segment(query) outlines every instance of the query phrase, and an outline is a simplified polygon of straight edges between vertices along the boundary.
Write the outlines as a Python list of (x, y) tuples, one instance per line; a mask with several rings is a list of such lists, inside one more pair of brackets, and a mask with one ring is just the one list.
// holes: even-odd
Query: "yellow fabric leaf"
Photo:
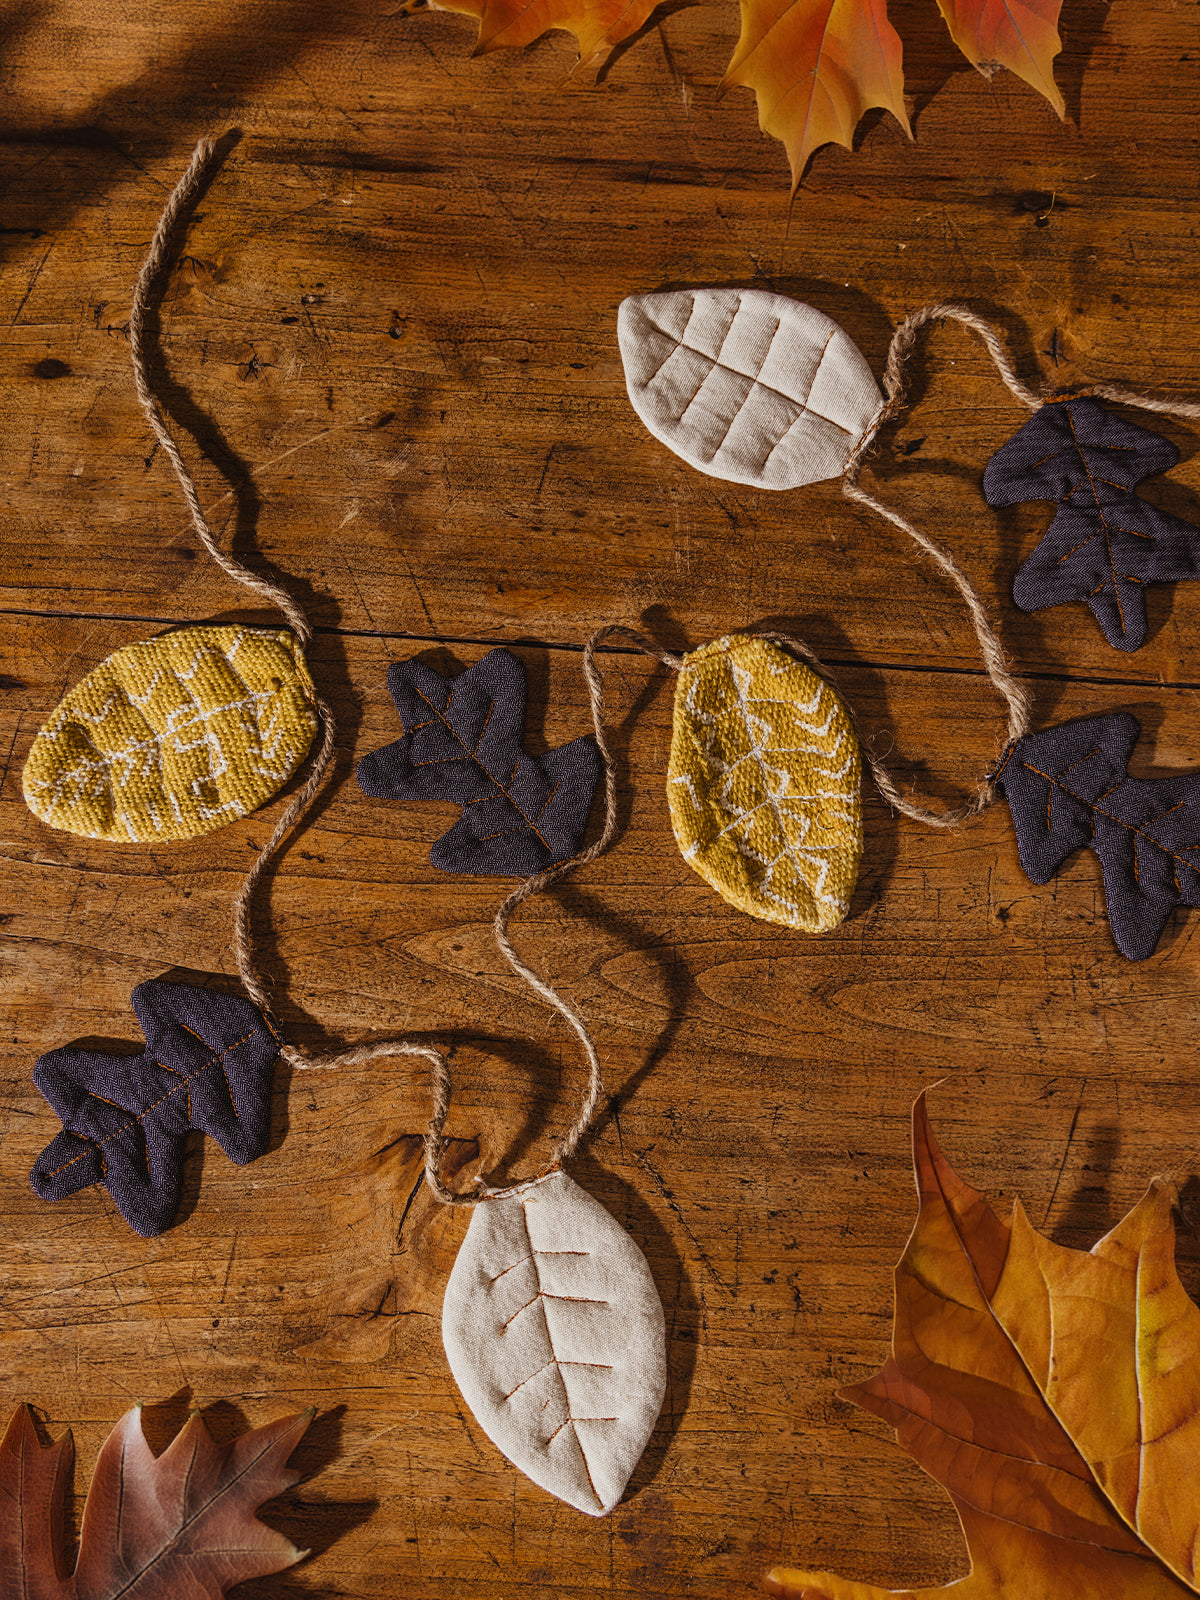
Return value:
[(299, 643), (290, 632), (230, 626), (185, 628), (117, 650), (68, 693), (36, 737), (24, 769), (23, 790), (31, 811), (54, 827), (82, 836), (124, 842), (153, 842), (199, 836), (255, 810), (280, 789), (303, 760), (317, 728), (316, 696)]
[(761, 129), (785, 144), (795, 190), (811, 153), (831, 141), (849, 148), (860, 118), (872, 107), (884, 107), (894, 115), (910, 139), (911, 131), (903, 99), (902, 44), (887, 16), (886, 0), (741, 0), (741, 34), (722, 86), (742, 85), (755, 91)]
[(727, 901), (754, 916), (811, 932), (827, 931), (845, 919), (857, 875), (862, 846), (860, 787), (861, 758), (857, 739), (842, 701), (814, 672), (765, 639), (737, 635), (720, 638), (687, 656), (680, 672), (675, 702), (667, 791), (674, 833), (685, 860)]

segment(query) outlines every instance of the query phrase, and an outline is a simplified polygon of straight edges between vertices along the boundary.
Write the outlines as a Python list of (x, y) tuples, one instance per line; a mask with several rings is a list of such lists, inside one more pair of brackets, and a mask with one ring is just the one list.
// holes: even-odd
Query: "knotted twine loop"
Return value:
[[(135, 390), (153, 433), (176, 474), (202, 547), (225, 574), (266, 600), (282, 614), (305, 647), (311, 643), (313, 630), (304, 610), (284, 588), (252, 572), (221, 550), (201, 508), (193, 479), (168, 428), (150, 381), (147, 324), (160, 286), (191, 208), (217, 161), (217, 145), (208, 137), (199, 140), (188, 167), (167, 201), (135, 286), (129, 331)], [(586, 644), (583, 661), (596, 739), (605, 771), (605, 815), (601, 838), (574, 858), (524, 880), (503, 903), (494, 920), (495, 942), (513, 971), (566, 1020), (583, 1048), (589, 1071), (588, 1086), (575, 1120), (556, 1147), (545, 1171), (552, 1171), (573, 1153), (598, 1111), (604, 1091), (597, 1051), (581, 1014), (518, 956), (507, 933), (512, 914), (523, 901), (606, 851), (617, 828), (616, 781), (603, 723), (603, 683), (594, 659), (596, 647), (608, 636), (625, 635), (641, 650), (670, 665), (679, 661), (631, 629), (615, 626), (600, 629)], [(390, 1055), (412, 1056), (427, 1062), (431, 1070), (433, 1110), (424, 1139), (425, 1177), (437, 1198), (448, 1205), (472, 1205), (506, 1191), (477, 1181), (478, 1192), (456, 1193), (445, 1186), (439, 1171), (452, 1092), (452, 1076), (446, 1056), (432, 1045), (398, 1036), (315, 1056), (297, 1044), (283, 1043), (279, 1054), (296, 1070), (334, 1070), (363, 1065)], [(289, 802), (238, 891), (233, 906), (232, 949), (244, 990), (260, 1011), (271, 1012), (269, 991), (256, 967), (251, 924), (251, 898), (270, 861), (310, 807), (329, 768), (334, 753), (336, 725), (328, 703), (316, 697), (321, 739), (304, 783)]]

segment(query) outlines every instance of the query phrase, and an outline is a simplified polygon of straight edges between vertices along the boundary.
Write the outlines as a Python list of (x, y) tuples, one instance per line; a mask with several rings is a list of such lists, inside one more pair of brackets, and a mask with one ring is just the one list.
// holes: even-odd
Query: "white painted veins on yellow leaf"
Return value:
[(862, 849), (860, 786), (861, 760), (857, 738), (841, 700), (814, 672), (765, 639), (745, 634), (717, 640), (686, 657), (677, 688), (667, 790), (674, 831), (684, 859), (729, 902), (754, 916), (811, 932), (825, 931), (845, 920)]

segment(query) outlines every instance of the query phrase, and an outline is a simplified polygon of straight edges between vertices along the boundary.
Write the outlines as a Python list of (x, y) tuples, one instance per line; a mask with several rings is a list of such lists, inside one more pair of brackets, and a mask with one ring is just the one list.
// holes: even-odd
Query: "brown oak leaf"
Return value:
[(255, 1517), (256, 1509), (294, 1484), (301, 1475), (284, 1466), (316, 1412), (312, 1410), (254, 1429), (223, 1448), (215, 1444), (198, 1413), (193, 1416), (160, 1457), (153, 1457), (142, 1432), (139, 1406), (130, 1410), (108, 1436), (97, 1459), (83, 1514), (78, 1558), (72, 1571), (64, 1553), (65, 1506), (75, 1454), (70, 1432), (49, 1447), (40, 1446), (28, 1406), (19, 1407), (0, 1443), (0, 1595), (6, 1600), (215, 1600), (236, 1583), (281, 1571), (307, 1555)]
[(1200, 1315), (1175, 1273), (1172, 1188), (1158, 1181), (1118, 1226), (1087, 1253), (1057, 1245), (1035, 1232), (1018, 1200), (1007, 1225), (952, 1169), (932, 1137), (923, 1095), (913, 1109), (913, 1147), (920, 1213), (896, 1272), (893, 1352), (878, 1375), (843, 1394), (894, 1425), (903, 1448), (952, 1496), (971, 1557), (971, 1574), (946, 1586), (895, 1591), (822, 1573), (775, 1569), (766, 1580), (770, 1593), (790, 1600), (1087, 1600), (1177, 1600), (1200, 1592), (1194, 1564), (1200, 1544), (1200, 1502), (1194, 1490), (1200, 1459)]

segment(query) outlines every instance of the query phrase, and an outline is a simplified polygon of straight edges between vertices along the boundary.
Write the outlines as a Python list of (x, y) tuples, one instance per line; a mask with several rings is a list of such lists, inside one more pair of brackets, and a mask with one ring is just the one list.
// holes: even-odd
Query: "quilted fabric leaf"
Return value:
[(997, 507), (1040, 498), (1059, 501), (1054, 520), (1036, 550), (1020, 567), (1013, 585), (1014, 601), (1027, 612), (1081, 599), (1090, 606), (1110, 644), (1127, 652), (1139, 648), (1146, 636), (1145, 584), (1200, 578), (1200, 528), (1161, 511), (1133, 492), (1135, 484), (1176, 464), (1180, 454), (1169, 441), (1116, 415), (1092, 398), (1047, 402), (992, 458), (985, 472), (984, 491), (989, 505)]
[(299, 643), (290, 632), (232, 626), (185, 628), (117, 650), (68, 693), (36, 737), (22, 775), (25, 798), (31, 810), (50, 825), (82, 836), (124, 842), (155, 842), (200, 836), (257, 809), (284, 785), (306, 755), (318, 724), (315, 693)]
[(476, 1420), (504, 1455), (541, 1487), (583, 1512), (601, 1516), (616, 1506), (659, 1416), (666, 1384), (665, 1326), (661, 1303), (642, 1252), (602, 1205), (560, 1170), (478, 1204), (448, 1282), (443, 1308), (443, 1337), (451, 1371)]
[(1065, 118), (1065, 102), (1053, 78), (1053, 61), (1062, 48), (1057, 28), (1063, 0), (937, 0), (955, 43), (971, 63), (989, 80), (1001, 66), (1012, 71), (1047, 99), (1061, 118)]
[(387, 684), (405, 730), (401, 739), (360, 759), (356, 777), (365, 794), (395, 799), (455, 801), (463, 807), (461, 818), (432, 846), (429, 861), (439, 869), (457, 873), (530, 875), (576, 854), (581, 846), (600, 768), (600, 755), (593, 740), (585, 736), (533, 759), (522, 748), (526, 690), (523, 664), (506, 649), (496, 648), (449, 682), (418, 658), (390, 666)]
[(19, 1407), (0, 1446), (0, 1591), (7, 1600), (216, 1600), (236, 1583), (284, 1570), (307, 1554), (256, 1518), (256, 1509), (297, 1482), (300, 1474), (284, 1466), (315, 1414), (313, 1410), (254, 1429), (224, 1447), (216, 1446), (200, 1416), (195, 1413), (159, 1459), (152, 1456), (141, 1428), (141, 1406), (131, 1409), (109, 1435), (97, 1460), (83, 1514), (78, 1558), (72, 1573), (64, 1562), (63, 1531), (74, 1451), (70, 1433), (45, 1450), (40, 1446), (28, 1407)]
[(766, 1581), (769, 1592), (790, 1600), (981, 1600), (1184, 1600), (1200, 1591), (1194, 1565), (1200, 1530), (1194, 1486), (1200, 1441), (1200, 1312), (1183, 1289), (1175, 1269), (1171, 1187), (1159, 1181), (1115, 1228), (1086, 1252), (1058, 1245), (1034, 1231), (1019, 1200), (1007, 1225), (980, 1194), (955, 1173), (932, 1137), (923, 1095), (913, 1110), (913, 1154), (921, 1209), (896, 1273), (893, 1350), (879, 1373), (841, 1395), (895, 1426), (901, 1445), (953, 1499), (972, 1558), (970, 1575), (943, 1586), (894, 1591), (821, 1573), (775, 1570)]
[(891, 112), (911, 140), (911, 130), (903, 101), (902, 43), (888, 19), (886, 0), (741, 0), (741, 34), (722, 86), (741, 85), (754, 89), (761, 128), (785, 144), (795, 192), (811, 153), (830, 141), (851, 149), (854, 131), (865, 112), (878, 105)]
[(780, 490), (838, 476), (881, 403), (881, 395), (864, 357), (838, 324), (810, 306), (760, 289), (681, 290), (627, 298), (618, 311), (618, 335), (630, 401), (650, 432), (698, 470), (726, 480)]
[(675, 837), (685, 860), (730, 903), (756, 917), (813, 933), (837, 927), (847, 914), (862, 852), (861, 757), (857, 738), (840, 698), (822, 679), (767, 640), (735, 635), (716, 640), (685, 657), (676, 691), (667, 793)]
[(1125, 772), (1141, 728), (1131, 713), (1100, 714), (1026, 736), (1012, 744), (994, 778), (1009, 801), (1022, 867), (1034, 883), (1045, 883), (1076, 848), (1091, 847), (1101, 860), (1107, 907), (1113, 936), (1122, 953), (1134, 961), (1150, 957), (1174, 905), (1200, 906), (1200, 773), (1149, 780), (1128, 777)]
[(31, 1187), (45, 1200), (59, 1200), (95, 1183), (104, 1183), (125, 1220), (142, 1236), (156, 1236), (172, 1224), (178, 1205), (185, 1137), (193, 1127), (215, 1139), (234, 1163), (247, 1164), (265, 1151), (269, 1139), (272, 1069), (281, 1041), (263, 1015), (243, 997), (152, 979), (135, 988), (130, 999), (147, 1044), (137, 1057), (67, 1046), (42, 1056), (34, 1066), (34, 1084), (63, 1122), (63, 1129), (41, 1154), (31, 1172)]

